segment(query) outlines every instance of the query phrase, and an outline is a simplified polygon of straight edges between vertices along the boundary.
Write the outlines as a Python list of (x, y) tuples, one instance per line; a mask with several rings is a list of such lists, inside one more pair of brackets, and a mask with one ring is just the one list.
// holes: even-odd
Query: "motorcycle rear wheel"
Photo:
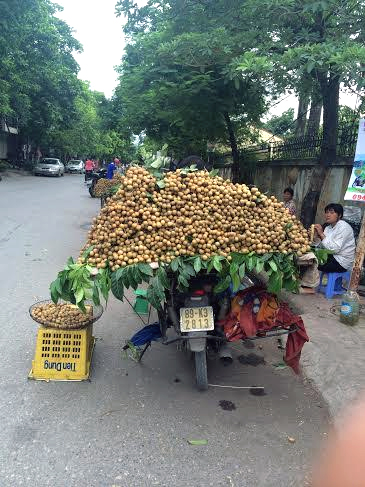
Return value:
[(194, 352), (195, 363), (196, 381), (197, 387), (200, 391), (204, 391), (208, 389), (207, 363), (206, 350), (202, 350), (204, 351)]

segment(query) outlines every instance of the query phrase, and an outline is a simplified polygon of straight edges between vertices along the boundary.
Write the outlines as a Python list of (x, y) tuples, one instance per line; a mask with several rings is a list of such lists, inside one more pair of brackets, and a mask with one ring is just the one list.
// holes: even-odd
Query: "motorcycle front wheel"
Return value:
[(204, 391), (208, 389), (207, 363), (206, 350), (202, 350), (204, 351), (194, 352), (195, 364), (196, 380), (198, 390)]

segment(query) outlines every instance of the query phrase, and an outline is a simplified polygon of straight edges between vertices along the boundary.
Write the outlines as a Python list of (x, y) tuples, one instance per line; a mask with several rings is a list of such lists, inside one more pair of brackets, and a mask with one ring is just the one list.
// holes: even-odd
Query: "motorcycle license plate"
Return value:
[(214, 330), (214, 325), (213, 308), (209, 306), (205, 307), (185, 308), (180, 308), (180, 328), (181, 332), (202, 331), (207, 331)]

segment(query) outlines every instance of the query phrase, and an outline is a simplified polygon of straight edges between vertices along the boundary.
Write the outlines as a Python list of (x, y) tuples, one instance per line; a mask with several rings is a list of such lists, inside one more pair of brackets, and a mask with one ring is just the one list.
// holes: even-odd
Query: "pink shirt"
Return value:
[(93, 161), (89, 160), (88, 159), (85, 163), (85, 170), (92, 170), (94, 168), (94, 164)]

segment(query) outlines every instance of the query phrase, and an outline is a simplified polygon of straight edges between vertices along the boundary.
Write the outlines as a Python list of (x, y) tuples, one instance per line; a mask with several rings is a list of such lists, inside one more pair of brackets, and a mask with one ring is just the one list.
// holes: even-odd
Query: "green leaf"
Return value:
[(262, 260), (258, 259), (257, 258), (256, 267), (255, 269), (257, 273), (263, 272), (262, 271), (263, 269), (265, 264)]
[(72, 257), (69, 257), (67, 261), (67, 265), (69, 265), (69, 266), (74, 264), (75, 263)]
[(99, 290), (96, 284), (95, 286), (94, 284), (92, 297), (93, 303), (97, 306), (101, 305), (100, 304)]
[(181, 285), (186, 288), (188, 288), (189, 284), (187, 279), (181, 274), (178, 277), (178, 281), (179, 285)]
[(241, 281), (245, 275), (245, 263), (242, 263), (239, 268), (239, 275)]
[(77, 304), (80, 310), (84, 313), (86, 313), (86, 309), (84, 301), (82, 301)]
[(224, 279), (217, 284), (214, 289), (214, 293), (218, 294), (224, 291), (230, 286), (231, 282), (231, 278), (228, 274)]
[(270, 260), (269, 263), (270, 266), (274, 272), (277, 272), (278, 268), (277, 269), (277, 264), (272, 260)]
[(121, 276), (121, 273), (118, 274), (119, 269), (111, 274), (111, 290), (114, 296), (118, 299), (122, 301), (123, 301), (124, 295), (124, 291), (123, 280)]
[(232, 276), (233, 292), (236, 292), (238, 290), (241, 283), (240, 279), (238, 274), (237, 273)]
[(190, 445), (197, 446), (201, 446), (206, 445), (208, 444), (208, 440), (204, 439), (198, 439), (196, 440), (187, 440)]
[(128, 266), (121, 269), (118, 269), (117, 272), (121, 272), (123, 284), (125, 288), (129, 289), (131, 284), (130, 283), (129, 277), (128, 274)]
[(158, 169), (162, 167), (163, 166), (163, 162), (162, 159), (158, 158), (155, 161), (150, 164), (151, 167), (155, 169)]
[(219, 256), (214, 256), (213, 259), (213, 264), (214, 268), (218, 271), (216, 272), (221, 272), (222, 270), (222, 265), (221, 260), (217, 257)]
[(187, 263), (182, 262), (181, 268), (182, 272), (182, 274), (186, 277), (191, 277), (195, 276), (195, 271), (192, 265)]
[(171, 263), (170, 266), (173, 272), (176, 272), (178, 270), (179, 264), (179, 258), (175, 258)]
[(214, 266), (214, 262), (213, 258), (212, 258), (207, 261), (207, 273), (210, 273), (212, 270)]
[(170, 287), (170, 283), (167, 274), (166, 270), (162, 267), (158, 267), (160, 268), (157, 271), (157, 276), (162, 285), (165, 289), (169, 289)]
[(246, 261), (246, 255), (241, 253), (233, 252), (232, 254), (231, 252), (232, 262), (230, 263), (236, 263), (239, 265)]
[(138, 263), (138, 268), (141, 273), (148, 276), (153, 276), (153, 271), (150, 265), (149, 265), (145, 263), (140, 263), (139, 265)]
[(235, 276), (238, 276), (239, 266), (240, 265), (236, 262), (232, 262), (230, 266), (230, 267), (229, 271), (232, 279), (233, 280)]
[(157, 186), (161, 189), (165, 188), (165, 181), (163, 180), (158, 180), (156, 183)]
[(56, 304), (57, 304), (59, 298), (59, 294), (56, 286), (55, 281), (51, 283), (50, 288), (50, 292), (52, 301)]
[(194, 260), (194, 269), (196, 273), (199, 273), (202, 267), (202, 261), (200, 257), (198, 255)]
[(59, 277), (54, 281), (54, 285), (56, 290), (59, 295), (63, 294), (62, 293), (62, 289), (61, 280)]
[(76, 300), (76, 304), (78, 304), (83, 300), (85, 295), (84, 290), (83, 288), (80, 288), (76, 290), (75, 295)]
[(149, 303), (156, 309), (161, 309), (162, 307), (160, 300), (159, 300), (155, 290), (152, 286), (150, 286), (147, 288), (147, 292), (146, 297)]
[(87, 258), (92, 250), (94, 249), (94, 246), (90, 246), (83, 252), (82, 256), (84, 259), (88, 259)]
[(312, 61), (308, 63), (307, 66), (307, 73), (311, 73), (313, 70), (315, 66), (315, 62)]
[(248, 271), (252, 271), (255, 266), (255, 261), (253, 256), (250, 256), (248, 259), (246, 264), (247, 266)]
[(131, 265), (125, 268), (125, 276), (128, 280), (129, 286), (136, 290), (138, 286), (138, 281), (137, 283), (134, 277), (135, 275), (134, 267), (135, 266)]
[(273, 272), (269, 278), (268, 285), (268, 291), (276, 294), (280, 292), (283, 286), (283, 277), (281, 272)]

